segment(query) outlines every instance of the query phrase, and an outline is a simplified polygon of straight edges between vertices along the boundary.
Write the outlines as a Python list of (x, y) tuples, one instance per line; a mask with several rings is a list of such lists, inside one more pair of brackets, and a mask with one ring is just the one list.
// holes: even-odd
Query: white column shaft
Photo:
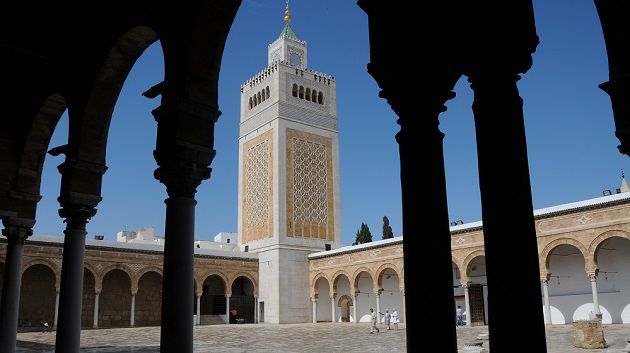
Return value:
[(227, 294), (226, 296), (226, 324), (229, 324), (230, 322), (230, 298)]
[(401, 322), (406, 322), (406, 298), (404, 289), (403, 288), (402, 295), (402, 300), (403, 308), (402, 313), (399, 314), (399, 317), (403, 317), (402, 318)]
[(197, 294), (196, 297), (196, 325), (200, 325), (200, 310), (201, 298), (201, 294)]
[(596, 276), (591, 276), (591, 284), (593, 300), (595, 313), (597, 314), (601, 314), (601, 313), (598, 300), (598, 293), (596, 281)]
[(548, 325), (551, 325), (552, 323), (549, 295), (548, 287), (548, 283), (547, 279), (542, 281), (543, 289), (544, 308), (545, 312), (545, 319)]
[(98, 328), (98, 321), (99, 303), (99, 294), (101, 293), (95, 293), (94, 309), (93, 320), (93, 328)]
[(377, 318), (377, 322), (379, 323), (381, 322), (380, 305), (380, 293), (377, 293), (376, 296), (376, 304)]
[(355, 323), (357, 323), (359, 322), (359, 318), (357, 316), (358, 299), (358, 295), (354, 295), (353, 298), (354, 299), (353, 304), (353, 312)]
[(335, 300), (334, 296), (331, 296), (331, 313), (332, 315), (331, 322), (336, 322), (335, 302)]
[(313, 323), (317, 323), (317, 301), (316, 299), (312, 299), (312, 321)]
[(55, 327), (57, 326), (58, 314), (59, 304), (59, 300), (60, 290), (58, 289), (56, 289), (55, 306), (54, 316), (53, 327)]
[(131, 309), (130, 322), (130, 326), (135, 326), (135, 304), (136, 294), (134, 293), (132, 293), (131, 304)]
[(254, 298), (254, 323), (258, 323), (258, 299), (255, 295)]
[(469, 291), (468, 286), (464, 286), (465, 303), (466, 317), (466, 326), (471, 326), (471, 311), (470, 302)]

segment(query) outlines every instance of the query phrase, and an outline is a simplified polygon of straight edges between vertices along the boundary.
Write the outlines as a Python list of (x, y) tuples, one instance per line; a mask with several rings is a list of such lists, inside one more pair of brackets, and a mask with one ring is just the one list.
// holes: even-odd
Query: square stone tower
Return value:
[(239, 144), (239, 198), (238, 225), (239, 243), (242, 248), (259, 254), (259, 319), (271, 323), (290, 323), (311, 322), (311, 307), (308, 278), (308, 253), (337, 248), (340, 244), (338, 129), (336, 114), (336, 83), (334, 77), (307, 69), (307, 44), (297, 37), (289, 25), (291, 21), (288, 6), (285, 11), (285, 26), (279, 38), (269, 45), (267, 67), (255, 75), (241, 86), (241, 110)]

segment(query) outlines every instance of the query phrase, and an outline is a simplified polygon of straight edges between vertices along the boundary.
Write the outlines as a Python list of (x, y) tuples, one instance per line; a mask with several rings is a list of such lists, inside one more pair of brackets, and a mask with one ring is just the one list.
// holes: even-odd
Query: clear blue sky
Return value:
[[(524, 106), (534, 207), (540, 208), (602, 196), (602, 190), (619, 188), (621, 167), (630, 172), (630, 159), (618, 153), (609, 97), (596, 86), (607, 80), (607, 64), (600, 24), (592, 1), (560, 0), (556, 1), (534, 0), (534, 7), (540, 43), (534, 57), (534, 66), (519, 83)], [(402, 234), (398, 151), (394, 136), (398, 129), (396, 117), (383, 99), (378, 98), (378, 87), (366, 71), (369, 55), (367, 17), (354, 1), (323, 0), (317, 1), (293, 0), (291, 4), (294, 32), (308, 43), (310, 68), (337, 77), (337, 104), (339, 121), (342, 239), (344, 245), (351, 244), (362, 221), (368, 224), (375, 239), (381, 239), (382, 215), (389, 216), (395, 235)], [(148, 226), (155, 227), (157, 234), (163, 235), (166, 189), (152, 177), (156, 164), (151, 154), (155, 146), (156, 124), (150, 112), (159, 102), (143, 98), (140, 93), (163, 78), (163, 60), (160, 45), (156, 43), (147, 49), (134, 66), (121, 93), (113, 115), (107, 153), (108, 170), (103, 180), (103, 199), (94, 218), (88, 225), (89, 236), (102, 233), (108, 239), (114, 239), (117, 231)], [(220, 108), (223, 113), (216, 126), (215, 147), (217, 154), (212, 166), (212, 177), (200, 186), (197, 193), (196, 234), (197, 239), (210, 239), (219, 231), (237, 231), (237, 187), (240, 84), (267, 65), (267, 45), (277, 38), (283, 27), (284, 0), (243, 0), (226, 44), (220, 78)], [(450, 219), (472, 222), (481, 218), (471, 91), (464, 76), (456, 86), (457, 97), (448, 103), (448, 111), (441, 115), (441, 129), (446, 135), (444, 142)], [(62, 235), (64, 225), (57, 214), (60, 176), (55, 167), (62, 162), (61, 158), (48, 156), (45, 165), (35, 234)], [(67, 117), (63, 117), (54, 134), (51, 147), (67, 143)]]

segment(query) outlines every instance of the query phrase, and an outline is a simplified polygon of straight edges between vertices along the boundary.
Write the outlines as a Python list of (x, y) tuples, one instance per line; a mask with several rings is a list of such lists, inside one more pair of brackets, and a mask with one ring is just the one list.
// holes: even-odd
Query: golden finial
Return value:
[(289, 25), (291, 21), (291, 17), (289, 7), (289, 1), (287, 0), (286, 3), (285, 11), (284, 20), (285, 25)]

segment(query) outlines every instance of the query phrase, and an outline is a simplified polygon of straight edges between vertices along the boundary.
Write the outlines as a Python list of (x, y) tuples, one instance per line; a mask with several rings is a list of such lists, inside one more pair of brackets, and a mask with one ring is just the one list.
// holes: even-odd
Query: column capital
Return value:
[(195, 292), (195, 294), (197, 297), (201, 297), (203, 294), (203, 292)]
[(311, 297), (311, 301), (314, 303), (318, 302), (318, 299), (313, 297)]
[(599, 270), (598, 272), (598, 270), (594, 272), (588, 272), (587, 275), (588, 276), (590, 281), (592, 282), (596, 282)]
[(464, 281), (466, 282), (461, 282), (460, 284), (463, 289), (467, 290), (472, 283), (471, 281)]
[(33, 234), (32, 228), (35, 224), (35, 220), (18, 218), (8, 217), (2, 220), (4, 227), (2, 231), (2, 235), (6, 237), (9, 243), (24, 244), (25, 240)]
[(67, 223), (67, 229), (74, 229), (85, 230), (86, 226), (89, 221), (97, 212), (96, 208), (90, 205), (83, 204), (67, 203), (63, 203), (60, 199), (60, 203), (62, 203), (62, 208), (58, 210), (60, 217), (65, 218), (64, 223)]
[(154, 178), (165, 185), (168, 193), (169, 197), (186, 197), (193, 198), (197, 191), (197, 187), (201, 184), (202, 181), (210, 178), (211, 168), (207, 167), (200, 167), (195, 163), (181, 160), (176, 163), (159, 166), (154, 172)]

